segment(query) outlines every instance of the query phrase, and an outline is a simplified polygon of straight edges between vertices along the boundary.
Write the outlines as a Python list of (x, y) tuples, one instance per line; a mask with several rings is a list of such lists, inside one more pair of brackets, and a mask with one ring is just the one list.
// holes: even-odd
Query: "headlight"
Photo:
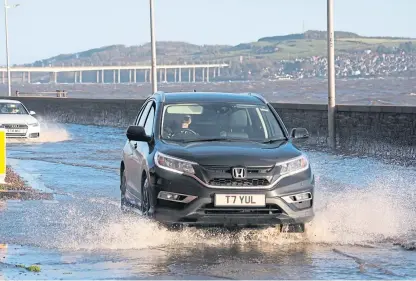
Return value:
[(39, 126), (39, 123), (37, 122), (33, 123), (28, 123), (28, 126), (35, 127)]
[(289, 175), (301, 172), (305, 170), (309, 167), (309, 162), (306, 156), (304, 155), (301, 156), (285, 162), (277, 163), (277, 166), (281, 167), (280, 171), (280, 175), (283, 176)]
[(193, 168), (193, 165), (197, 165), (197, 163), (192, 162), (180, 159), (160, 153), (161, 152), (156, 152), (155, 157), (155, 162), (157, 166), (163, 169), (173, 172), (180, 173), (194, 174), (195, 172)]

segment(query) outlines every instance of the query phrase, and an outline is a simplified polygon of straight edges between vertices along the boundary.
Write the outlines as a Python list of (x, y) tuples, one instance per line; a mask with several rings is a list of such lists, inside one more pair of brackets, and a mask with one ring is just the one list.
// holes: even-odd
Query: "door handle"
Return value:
[(137, 143), (134, 143), (134, 148), (137, 149)]

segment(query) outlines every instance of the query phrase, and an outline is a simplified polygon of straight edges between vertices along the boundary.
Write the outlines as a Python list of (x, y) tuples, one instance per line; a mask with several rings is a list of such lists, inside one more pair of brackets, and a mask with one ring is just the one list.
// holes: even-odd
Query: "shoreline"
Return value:
[(28, 184), (22, 177), (13, 170), (11, 166), (7, 166), (6, 169), (6, 179), (5, 177), (6, 184), (0, 184), (0, 201), (11, 200), (45, 200), (52, 199), (52, 194), (39, 192), (38, 190), (34, 189), (30, 186)]

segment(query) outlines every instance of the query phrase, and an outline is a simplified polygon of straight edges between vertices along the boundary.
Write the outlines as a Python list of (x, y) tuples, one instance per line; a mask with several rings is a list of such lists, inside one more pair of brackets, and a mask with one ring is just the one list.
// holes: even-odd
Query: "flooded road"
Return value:
[[(125, 140), (124, 129), (74, 125), (49, 126), (43, 142), (27, 144), (13, 143), (8, 145), (8, 160), (21, 175), (26, 175), (37, 188), (55, 193), (55, 201), (7, 201), (0, 210), (0, 279), (231, 279), (416, 279), (416, 251), (406, 251), (402, 246), (416, 241), (416, 206), (415, 202), (416, 168), (393, 166), (369, 158), (337, 157), (313, 150), (308, 153), (317, 176), (316, 207), (316, 219), (309, 227), (307, 237), (296, 234), (278, 234), (272, 230), (246, 230), (232, 233), (217, 229), (205, 230), (188, 229), (171, 232), (137, 216), (122, 214), (119, 208), (119, 161)], [(17, 268), (18, 264), (28, 265), (39, 264), (41, 271), (36, 273)]]

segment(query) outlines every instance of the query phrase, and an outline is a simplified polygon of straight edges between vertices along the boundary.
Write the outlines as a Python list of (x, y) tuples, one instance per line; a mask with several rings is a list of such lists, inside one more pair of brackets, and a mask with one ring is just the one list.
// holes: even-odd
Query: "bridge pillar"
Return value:
[(206, 81), (209, 82), (210, 80), (209, 73), (210, 69), (211, 68), (207, 67), (206, 76)]
[(78, 77), (76, 76), (78, 76), (78, 72), (74, 72), (74, 82), (76, 85)]
[(188, 72), (188, 81), (190, 84), (191, 80), (191, 70), (189, 67)]
[(118, 69), (118, 83), (121, 83), (121, 71), (122, 70)]
[(165, 67), (164, 72), (164, 82), (167, 82), (167, 70)]
[(159, 80), (161, 83), (162, 79), (163, 72), (161, 68), (159, 71)]
[(83, 73), (81, 70), (79, 73), (79, 83), (81, 83), (82, 85), (83, 81)]
[(57, 84), (57, 73), (55, 72), (51, 72), (50, 75), (50, 81), (49, 83)]
[(25, 82), (25, 72), (22, 72), (22, 84), (26, 83)]
[(196, 69), (194, 66), (193, 71), (193, 83), (197, 82), (196, 81)]
[(134, 73), (133, 76), (134, 74), (133, 80), (135, 84), (137, 81), (137, 69), (134, 69)]
[(113, 84), (117, 83), (116, 82), (116, 72), (117, 71), (113, 70)]
[(213, 78), (216, 78), (216, 68), (213, 68)]
[(105, 82), (105, 75), (103, 74), (105, 74), (104, 70), (101, 70), (101, 83), (104, 84)]
[(99, 69), (96, 73), (96, 83), (98, 84), (100, 81), (100, 73)]
[(182, 81), (182, 68), (179, 68), (179, 83), (183, 82)]
[(205, 82), (205, 68), (202, 68), (202, 82)]
[(222, 68), (218, 67), (218, 71), (217, 76), (220, 76), (221, 74), (220, 75), (221, 71), (221, 69)]
[(133, 71), (129, 70), (129, 82), (131, 85), (132, 81), (132, 72)]
[(144, 82), (146, 83), (147, 81), (147, 76), (148, 72), (149, 71), (145, 70)]
[(5, 84), (5, 72), (2, 72), (2, 84)]
[(174, 72), (174, 82), (177, 83), (177, 70), (175, 67)]

